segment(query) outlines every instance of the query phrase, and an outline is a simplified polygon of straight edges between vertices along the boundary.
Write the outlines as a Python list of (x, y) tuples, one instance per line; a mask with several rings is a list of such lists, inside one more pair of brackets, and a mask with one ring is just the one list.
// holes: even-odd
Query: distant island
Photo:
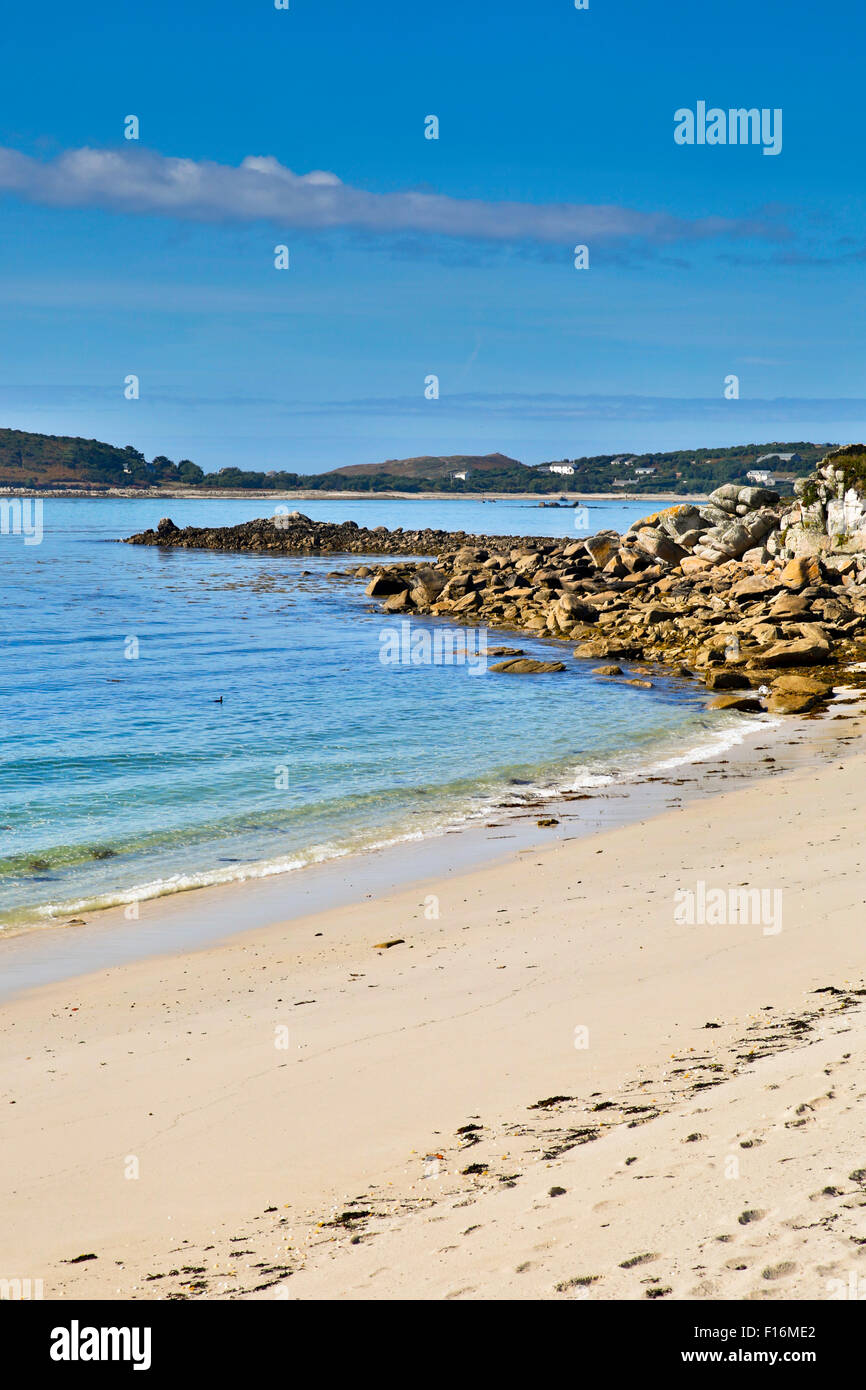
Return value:
[(347, 466), (312, 474), (273, 470), (267, 472), (230, 467), (207, 473), (191, 459), (175, 461), (161, 454), (149, 460), (131, 445), (120, 447), (91, 439), (40, 434), (0, 428), (0, 488), (30, 491), (86, 492), (202, 490), (362, 492), (367, 493), (489, 493), (586, 494), (609, 493), (679, 494), (706, 493), (723, 484), (735, 482), (784, 487), (798, 477), (807, 476), (834, 445), (830, 443), (780, 442), (638, 454), (623, 453), (565, 458), (529, 466), (504, 454), (427, 456)]

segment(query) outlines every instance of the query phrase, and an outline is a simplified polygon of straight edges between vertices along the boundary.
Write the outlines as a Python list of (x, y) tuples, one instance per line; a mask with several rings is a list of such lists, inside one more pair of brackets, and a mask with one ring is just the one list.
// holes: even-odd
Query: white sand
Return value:
[[(831, 1280), (866, 1279), (862, 1219), (866, 1188), (848, 1175), (866, 1167), (866, 1141), (854, 1107), (866, 1090), (865, 1016), (860, 997), (813, 993), (823, 987), (864, 988), (864, 882), (860, 844), (866, 765), (859, 718), (838, 727), (859, 737), (819, 769), (794, 771), (628, 827), (522, 854), (515, 861), (237, 937), (203, 951), (121, 965), (24, 995), (4, 1007), (0, 1097), (5, 1122), (0, 1277), (43, 1278), (46, 1297), (280, 1296), (285, 1297), (641, 1297), (656, 1288), (676, 1297), (829, 1297)], [(739, 885), (783, 892), (783, 930), (767, 935), (760, 924), (688, 926), (674, 918), (674, 893), (700, 881), (726, 891)], [(598, 1126), (600, 1136), (545, 1160), (567, 1132)], [(374, 1215), (329, 1227), (335, 1214), (368, 1210)], [(470, 1146), (454, 1132), (468, 1123), (483, 1126)], [(541, 1110), (528, 1108), (555, 1095), (575, 1098)], [(438, 897), (438, 918), (424, 917), (429, 894)], [(588, 1028), (588, 1047), (575, 1047), (575, 1028)], [(644, 1253), (654, 1258), (624, 1270), (621, 1263)], [(789, 1022), (811, 1014), (809, 1030)], [(695, 1092), (700, 1078), (722, 1083)]]

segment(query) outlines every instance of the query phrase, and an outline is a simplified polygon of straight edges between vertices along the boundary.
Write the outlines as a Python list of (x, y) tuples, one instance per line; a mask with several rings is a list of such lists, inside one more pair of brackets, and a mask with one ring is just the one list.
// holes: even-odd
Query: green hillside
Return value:
[(201, 469), (186, 459), (177, 464), (161, 456), (148, 463), (142, 453), (131, 446), (121, 448), (93, 439), (48, 435), (0, 428), (0, 486), (29, 488), (97, 484), (112, 486), (146, 485), (200, 481), (204, 475)]
[[(28, 489), (112, 488), (177, 487), (265, 491), (296, 490), (382, 492), (527, 492), (541, 494), (609, 492), (677, 493), (706, 492), (724, 482), (742, 480), (755, 467), (798, 477), (810, 473), (819, 459), (835, 446), (808, 442), (751, 444), (725, 448), (703, 448), (637, 455), (617, 454), (578, 457), (556, 461), (557, 473), (547, 463), (531, 467), (500, 453), (482, 455), (422, 456), (365, 465), (351, 465), (316, 474), (229, 468), (207, 474), (191, 460), (174, 461), (162, 454), (148, 461), (134, 446), (118, 447), (95, 440), (0, 429), (0, 487)], [(788, 463), (773, 459), (758, 463), (763, 454), (794, 455)]]

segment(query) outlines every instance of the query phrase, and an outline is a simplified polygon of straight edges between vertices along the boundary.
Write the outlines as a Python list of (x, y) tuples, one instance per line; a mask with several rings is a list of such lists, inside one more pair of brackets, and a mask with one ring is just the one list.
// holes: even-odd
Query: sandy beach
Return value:
[[(178, 3), (168, 6), (14, 6), (8, 16), (0, 190), (4, 218), (0, 470), (0, 1301), (17, 1360), (43, 1375), (141, 1374), (199, 1384), (291, 1373), (299, 1314), (365, 1318), (368, 1301), (404, 1323), (441, 1303), (530, 1319), (556, 1307), (579, 1346), (633, 1382), (714, 1365), (812, 1366), (825, 1382), (862, 1362), (855, 1302), (866, 1301), (866, 352), (855, 313), (866, 271), (860, 188), (863, 4), (680, 8), (583, 0), (543, 6), (357, 5)], [(360, 1337), (341, 1336), (356, 1373)]]
[[(0, 1094), (5, 1120), (0, 1278), (42, 1279), (46, 1298), (802, 1299), (846, 1297), (866, 1279), (860, 1217), (866, 1198), (866, 1154), (853, 1111), (866, 1086), (861, 844), (865, 719), (844, 704), (817, 719), (788, 723), (780, 739), (813, 745), (812, 759), (781, 771), (752, 752), (752, 777), (715, 781), (713, 795), (659, 808), (649, 818), (525, 848), (486, 867), (460, 867), (392, 891), (247, 931), (240, 887), (234, 935), (191, 951), (123, 962), (22, 993), (4, 1005)], [(731, 892), (760, 889), (738, 921)]]

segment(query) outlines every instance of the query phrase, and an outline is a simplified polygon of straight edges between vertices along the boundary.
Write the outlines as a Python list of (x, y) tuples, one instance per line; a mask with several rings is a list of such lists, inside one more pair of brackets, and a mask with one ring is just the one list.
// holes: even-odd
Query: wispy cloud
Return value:
[[(443, 393), (435, 407), (457, 417), (482, 418), (488, 421), (512, 419), (571, 424), (586, 422), (659, 422), (685, 420), (734, 425), (736, 421), (761, 422), (769, 429), (773, 423), (804, 420), (857, 422), (862, 430), (866, 423), (866, 398), (824, 398), (790, 397), (724, 399), (721, 392), (718, 397), (687, 397), (603, 394), (509, 393)], [(285, 401), (281, 407), (287, 414), (310, 415), (346, 413), (352, 415), (430, 417), (431, 403), (416, 396), (293, 404)]]
[(372, 192), (342, 183), (336, 174), (320, 170), (298, 175), (271, 156), (247, 156), (238, 167), (174, 157), (131, 147), (119, 149), (78, 148), (43, 161), (9, 148), (0, 148), (0, 191), (33, 202), (58, 207), (94, 207), (125, 213), (146, 214), (211, 222), (267, 221), (281, 227), (307, 230), (358, 229), (379, 235), (409, 234), (500, 242), (569, 243), (642, 242), (652, 246), (723, 238), (781, 240), (786, 233), (776, 218), (679, 217), (663, 211), (649, 212), (622, 206), (572, 203), (543, 204), (458, 198), (426, 191)]
[[(147, 399), (136, 404), (136, 413), (162, 405), (208, 412), (245, 409), (268, 410), (274, 420), (307, 418), (332, 420), (338, 417), (389, 420), (422, 418), (427, 421), (440, 414), (473, 422), (531, 421), (558, 424), (693, 421), (737, 427), (737, 423), (760, 424), (767, 438), (778, 423), (803, 421), (856, 423), (861, 434), (866, 428), (866, 398), (796, 397), (741, 398), (733, 402), (719, 397), (685, 397), (589, 393), (585, 394), (456, 392), (443, 394), (435, 406), (419, 395), (307, 401), (258, 392), (229, 391), (204, 395), (162, 387), (148, 391)], [(110, 406), (128, 415), (130, 407), (121, 401), (115, 382), (65, 384), (37, 383), (0, 384), (0, 408)]]

